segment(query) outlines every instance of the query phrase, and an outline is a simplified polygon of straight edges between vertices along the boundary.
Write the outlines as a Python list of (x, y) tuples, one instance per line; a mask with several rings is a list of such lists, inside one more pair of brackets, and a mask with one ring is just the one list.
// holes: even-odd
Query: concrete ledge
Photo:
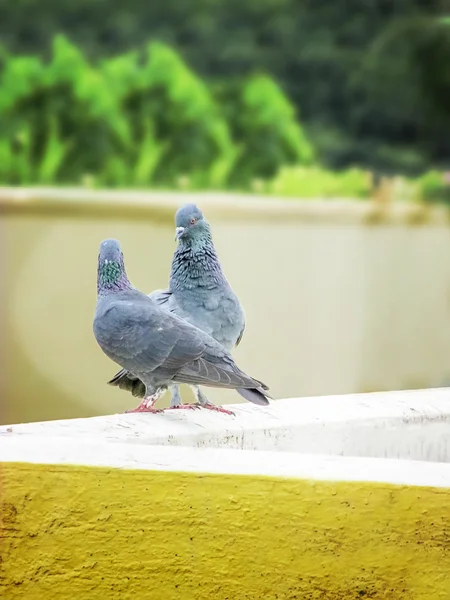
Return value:
[(432, 206), (410, 202), (394, 202), (383, 205), (372, 200), (356, 200), (351, 198), (319, 199), (291, 198), (224, 192), (191, 192), (112, 190), (91, 190), (83, 188), (56, 188), (52, 187), (22, 188), (0, 187), (0, 211), (4, 214), (27, 214), (80, 217), (86, 216), (102, 218), (138, 219), (147, 218), (155, 220), (173, 220), (174, 211), (185, 202), (195, 202), (208, 212), (209, 218), (257, 222), (295, 221), (317, 223), (348, 224), (364, 224), (373, 225), (379, 223), (398, 225), (415, 225), (428, 224), (448, 226), (450, 213), (445, 206)]
[(153, 415), (120, 414), (96, 418), (26, 424), (0, 427), (0, 437), (23, 436), (87, 438), (110, 441), (142, 444), (288, 452), (411, 459), (416, 460), (450, 462), (450, 388), (278, 400), (267, 407), (257, 407), (246, 402), (229, 406), (236, 414), (235, 418), (206, 411), (175, 411)]
[[(363, 456), (369, 450), (380, 453), (384, 441), (392, 439), (387, 456), (399, 453), (446, 457), (446, 432), (436, 433), (436, 424), (448, 431), (449, 390), (428, 390), (415, 392), (279, 401), (267, 409), (237, 404), (235, 419), (205, 412), (176, 412), (159, 415), (128, 415), (3, 427), (0, 436), (1, 501), (0, 592), (4, 598), (96, 600), (102, 598), (143, 600), (208, 599), (309, 599), (346, 600), (360, 598), (422, 600), (449, 598), (450, 463)], [(353, 455), (338, 456), (330, 451), (343, 445)], [(394, 444), (394, 438), (409, 440), (406, 445)], [(298, 450), (309, 444), (315, 454)], [(180, 434), (184, 446), (172, 445)], [(335, 441), (328, 446), (328, 432)]]
[(423, 486), (450, 489), (450, 464), (418, 461), (298, 454), (283, 452), (257, 452), (237, 450), (186, 448), (175, 448), (122, 443), (110, 443), (89, 438), (81, 442), (68, 438), (47, 438), (35, 436), (30, 439), (11, 438), (0, 442), (0, 464), (56, 465), (78, 467), (103, 467), (123, 469), (222, 475), (243, 475), (337, 482), (341, 481), (350, 482), (378, 483), (382, 482), (394, 485)]

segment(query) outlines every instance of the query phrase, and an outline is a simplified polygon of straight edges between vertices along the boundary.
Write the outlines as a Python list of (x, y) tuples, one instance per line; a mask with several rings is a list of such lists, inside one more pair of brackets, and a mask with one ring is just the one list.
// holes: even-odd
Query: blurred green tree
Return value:
[(310, 134), (322, 160), (335, 168), (356, 163), (382, 170), (418, 171), (432, 165), (448, 164), (450, 153), (448, 65), (450, 61), (448, 13), (448, 3), (443, 0), (340, 0), (322, 3), (305, 0), (194, 0), (188, 3), (173, 0), (157, 3), (129, 0), (125, 3), (114, 0), (79, 0), (75, 3), (68, 0), (6, 0), (0, 4), (0, 38), (8, 51), (36, 53), (43, 58), (50, 53), (52, 36), (62, 31), (93, 60), (135, 50), (153, 40), (165, 41), (178, 50), (189, 65), (209, 83), (227, 82), (231, 79), (247, 77), (256, 72), (267, 72), (276, 79), (302, 115), (302, 123)]
[(79, 50), (59, 35), (54, 41), (51, 61), (45, 62), (35, 57), (6, 57), (0, 77), (0, 176), (3, 182), (15, 184), (69, 182), (80, 182), (83, 176), (94, 172), (101, 173), (109, 156), (128, 143), (128, 126), (114, 98), (109, 92), (99, 72), (91, 68)]
[(238, 163), (233, 174), (233, 183), (244, 184), (253, 178), (272, 178), (281, 166), (292, 164), (310, 164), (314, 157), (314, 151), (299, 122), (294, 107), (274, 80), (267, 75), (259, 74), (230, 85), (218, 86), (216, 93), (235, 139), (240, 144), (241, 150)]
[[(102, 65), (102, 71), (109, 88), (118, 99), (120, 107), (130, 124), (132, 142), (125, 155), (112, 157), (108, 177), (117, 180), (113, 183), (132, 183), (140, 185), (147, 185), (152, 182), (170, 184), (188, 178), (194, 187), (221, 187), (225, 185), (238, 153), (237, 148), (231, 139), (227, 123), (219, 114), (219, 110), (207, 87), (187, 66), (177, 53), (166, 45), (158, 42), (152, 42), (143, 53), (135, 52), (104, 61)], [(128, 174), (129, 170), (133, 173), (129, 182)]]

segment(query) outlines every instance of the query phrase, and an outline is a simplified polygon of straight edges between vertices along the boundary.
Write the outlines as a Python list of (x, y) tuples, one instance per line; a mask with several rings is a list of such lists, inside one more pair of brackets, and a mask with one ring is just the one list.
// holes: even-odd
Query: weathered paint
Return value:
[(449, 599), (450, 488), (426, 488), (378, 483), (317, 481), (268, 477), (167, 472), (51, 465), (4, 463), (2, 467), (3, 490), (1, 500), (2, 535), (0, 580), (3, 598), (95, 600), (109, 598), (141, 600), (164, 599), (295, 599), (348, 600), (360, 598), (424, 600)]

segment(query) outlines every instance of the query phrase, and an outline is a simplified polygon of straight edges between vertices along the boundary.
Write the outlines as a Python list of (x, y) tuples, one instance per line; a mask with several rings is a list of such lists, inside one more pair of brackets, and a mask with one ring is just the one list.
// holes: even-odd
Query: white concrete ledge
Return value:
[(99, 442), (118, 443), (131, 445), (174, 446), (250, 450), (308, 454), (399, 459), (438, 462), (450, 462), (450, 388), (424, 390), (279, 400), (266, 407), (257, 407), (248, 403), (233, 405), (236, 417), (203, 411), (170, 411), (159, 414), (124, 414), (101, 417), (6, 426), (0, 427), (0, 441), (28, 437), (32, 439), (55, 438), (71, 438), (77, 445), (94, 439)]
[(151, 446), (139, 444), (98, 442), (93, 438), (86, 438), (82, 442), (65, 437), (46, 438), (34, 436), (26, 439), (12, 437), (0, 440), (0, 463), (18, 463), (119, 468), (129, 470), (139, 469), (152, 471), (231, 475), (246, 475), (324, 481), (387, 483), (397, 485), (436, 487), (450, 488), (450, 464), (403, 460), (351, 457), (325, 456), (263, 451), (259, 452), (223, 449), (178, 448), (163, 446)]

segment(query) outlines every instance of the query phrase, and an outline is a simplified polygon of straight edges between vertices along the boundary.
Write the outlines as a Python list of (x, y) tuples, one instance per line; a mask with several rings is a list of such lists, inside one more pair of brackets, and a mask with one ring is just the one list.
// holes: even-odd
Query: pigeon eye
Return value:
[(190, 222), (191, 225), (195, 224), (196, 220), (195, 218), (191, 218), (189, 222)]

